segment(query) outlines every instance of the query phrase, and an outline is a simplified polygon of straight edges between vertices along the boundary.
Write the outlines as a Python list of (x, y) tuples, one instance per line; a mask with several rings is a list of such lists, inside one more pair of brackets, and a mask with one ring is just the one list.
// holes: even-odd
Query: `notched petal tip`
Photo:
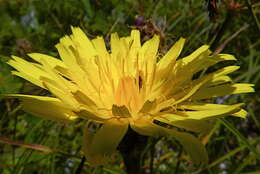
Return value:
[(83, 34), (81, 33), (85, 34), (80, 27), (73, 26), (69, 27), (71, 28), (72, 34), (79, 33), (80, 33)]
[(3, 96), (11, 98), (18, 98), (21, 102), (23, 110), (36, 116), (41, 117), (46, 119), (64, 123), (69, 123), (74, 120), (78, 118), (73, 112), (64, 105), (63, 104), (59, 99), (51, 97), (39, 96), (26, 95), (18, 94), (6, 94)]
[(243, 110), (245, 109), (240, 109), (240, 110), (236, 112), (231, 114), (231, 116), (239, 117), (242, 118), (246, 118), (248, 114), (247, 111)]
[(236, 57), (230, 54), (218, 54), (220, 57), (226, 60), (238, 60), (235, 58)]

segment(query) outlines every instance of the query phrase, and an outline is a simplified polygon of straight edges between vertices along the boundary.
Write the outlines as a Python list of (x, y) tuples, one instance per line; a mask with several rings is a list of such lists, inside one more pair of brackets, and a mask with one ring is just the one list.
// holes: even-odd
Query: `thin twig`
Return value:
[(35, 150), (46, 153), (55, 153), (66, 156), (74, 158), (81, 159), (81, 157), (79, 156), (70, 154), (66, 152), (62, 151), (58, 149), (54, 149), (47, 146), (42, 145), (38, 144), (34, 144), (26, 143), (18, 141), (14, 141), (10, 139), (6, 138), (0, 137), (0, 143), (7, 144), (11, 145), (25, 148), (33, 150)]
[[(12, 137), (15, 141), (16, 137), (17, 125), (17, 114), (14, 115), (15, 119), (13, 120), (15, 120), (14, 125), (13, 137)], [(16, 157), (15, 151), (16, 149), (13, 145), (12, 150), (12, 157), (13, 165), (15, 165), (15, 155)]]
[(246, 5), (247, 3), (248, 10), (250, 10), (251, 14), (253, 17), (257, 27), (260, 32), (260, 23), (252, 7), (251, 2), (250, 0), (246, 0)]
[(211, 45), (211, 49), (214, 50), (216, 49), (219, 42), (224, 34), (226, 30), (229, 26), (230, 25), (232, 24), (231, 20), (233, 19), (233, 15), (234, 16), (232, 11), (230, 10), (228, 10), (226, 17), (220, 29), (217, 33), (215, 38), (212, 44)]
[(244, 26), (242, 27), (236, 32), (227, 39), (218, 47), (216, 49), (214, 52), (214, 54), (218, 54), (219, 53), (224, 49), (227, 44), (237, 36), (239, 36), (237, 35), (243, 31), (248, 28), (249, 25), (248, 24), (244, 24)]

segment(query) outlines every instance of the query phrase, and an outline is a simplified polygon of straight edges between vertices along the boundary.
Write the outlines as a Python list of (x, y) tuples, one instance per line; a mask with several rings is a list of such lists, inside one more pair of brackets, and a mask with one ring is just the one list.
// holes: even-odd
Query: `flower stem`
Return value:
[(86, 160), (85, 156), (83, 156), (79, 165), (77, 169), (75, 174), (81, 174), (82, 170), (83, 170), (84, 164)]
[(138, 134), (131, 129), (129, 127), (129, 129), (125, 136), (121, 142), (118, 148), (123, 158), (123, 159), (126, 169), (127, 174), (141, 174), (145, 173), (142, 168), (143, 160), (143, 155), (148, 141), (148, 137), (147, 136), (143, 136)]

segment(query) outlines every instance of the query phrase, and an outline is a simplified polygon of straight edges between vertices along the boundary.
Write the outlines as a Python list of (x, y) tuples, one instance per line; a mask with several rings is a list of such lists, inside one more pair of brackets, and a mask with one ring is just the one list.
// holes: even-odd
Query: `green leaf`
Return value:
[(226, 120), (227, 119), (221, 118), (223, 119), (219, 119), (224, 126), (229, 130), (244, 144), (245, 144), (246, 147), (253, 153), (254, 153), (257, 159), (260, 160), (260, 155), (256, 150), (248, 141), (233, 125)]

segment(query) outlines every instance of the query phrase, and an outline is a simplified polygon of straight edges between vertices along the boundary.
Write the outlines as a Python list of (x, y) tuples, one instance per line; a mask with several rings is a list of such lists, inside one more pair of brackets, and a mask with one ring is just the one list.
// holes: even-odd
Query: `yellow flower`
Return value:
[(72, 28), (72, 35), (63, 37), (56, 46), (61, 59), (37, 53), (28, 54), (36, 63), (30, 62), (15, 56), (7, 63), (16, 69), (12, 73), (25, 79), (36, 85), (49, 91), (54, 97), (13, 94), (7, 96), (21, 99), (24, 110), (38, 116), (48, 119), (67, 123), (77, 118), (85, 119), (103, 124), (96, 134), (92, 134), (86, 129), (84, 134), (85, 140), (83, 147), (86, 157), (92, 165), (99, 165), (104, 163), (107, 157), (112, 155), (130, 126), (133, 130), (142, 135), (153, 136), (170, 135), (182, 144), (185, 150), (197, 164), (207, 164), (207, 154), (204, 147), (200, 141), (192, 135), (177, 129), (168, 128), (154, 122), (159, 122), (197, 133), (205, 133), (211, 128), (207, 120), (229, 115), (245, 118), (247, 113), (240, 107), (244, 104), (225, 105), (208, 103), (206, 99), (233, 94), (253, 92), (252, 84), (232, 83), (228, 74), (238, 69), (238, 66), (228, 66), (211, 73), (207, 73), (200, 77), (195, 79), (193, 75), (219, 62), (229, 60), (236, 60), (232, 55), (224, 54), (212, 54), (207, 45), (202, 46), (186, 57), (176, 60), (180, 54), (185, 41), (183, 38), (179, 39), (162, 58), (158, 52), (159, 42), (159, 36), (155, 36), (141, 45), (139, 31), (133, 30), (129, 37), (120, 37), (115, 33), (111, 35), (109, 51), (107, 50), (103, 37), (98, 37), (91, 40), (78, 28)]

